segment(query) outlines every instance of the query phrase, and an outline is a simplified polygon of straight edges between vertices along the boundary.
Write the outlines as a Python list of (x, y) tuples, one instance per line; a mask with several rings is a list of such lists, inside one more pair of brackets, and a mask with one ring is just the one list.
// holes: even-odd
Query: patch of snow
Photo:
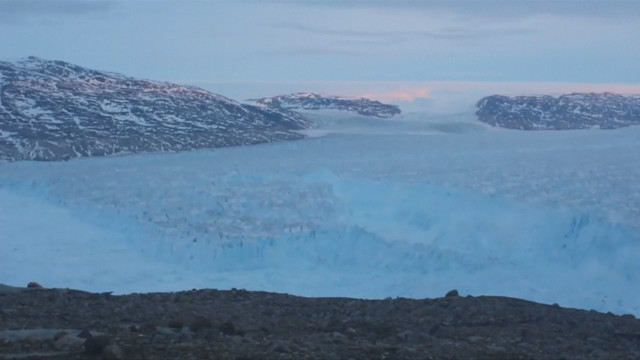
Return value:
[(100, 103), (101, 110), (108, 113), (116, 113), (129, 112), (129, 107), (125, 104), (121, 104), (107, 100), (105, 100)]
[(8, 138), (18, 133), (14, 132), (11, 132), (0, 130), (0, 138)]
[(37, 116), (50, 114), (50, 111), (45, 110), (38, 107), (35, 100), (30, 98), (21, 98), (14, 101), (15, 105), (18, 111), (26, 116), (30, 118), (36, 118)]
[(84, 126), (81, 125), (80, 119), (76, 116), (72, 116), (72, 119), (76, 125), (79, 129), (84, 129)]

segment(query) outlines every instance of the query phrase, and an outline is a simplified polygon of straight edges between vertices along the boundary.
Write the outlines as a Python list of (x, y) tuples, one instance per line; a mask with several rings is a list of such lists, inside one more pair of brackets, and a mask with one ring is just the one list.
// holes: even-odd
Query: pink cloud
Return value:
[(425, 98), (466, 97), (477, 99), (483, 96), (494, 94), (514, 95), (543, 94), (557, 95), (574, 92), (611, 92), (625, 94), (640, 94), (640, 84), (589, 83), (549, 82), (476, 82), (454, 81), (372, 81), (370, 82), (336, 82), (326, 87), (332, 89), (328, 93), (368, 98), (388, 102), (412, 101)]
[(392, 102), (397, 101), (412, 101), (418, 98), (428, 98), (431, 89), (427, 87), (419, 87), (417, 88), (407, 88), (395, 90), (384, 91), (370, 92), (366, 92), (358, 95), (358, 97), (362, 97), (372, 99), (383, 101), (388, 101)]
[(582, 83), (560, 82), (475, 82), (453, 81), (441, 81), (437, 82), (427, 82), (432, 89), (437, 90), (456, 92), (480, 92), (510, 95), (545, 94), (562, 94), (574, 92), (609, 92), (625, 94), (640, 94), (640, 84), (599, 83)]
[(322, 81), (274, 82), (270, 81), (258, 82), (192, 82), (191, 84), (204, 87), (209, 90), (240, 100), (298, 92), (315, 92), (341, 96), (364, 97), (386, 102), (402, 102), (407, 103), (422, 99), (429, 99), (431, 106), (453, 102), (474, 105), (481, 97), (494, 94), (513, 95), (544, 94), (557, 95), (574, 92), (611, 92), (625, 94), (640, 94), (640, 84), (545, 82), (492, 82), (440, 81)]

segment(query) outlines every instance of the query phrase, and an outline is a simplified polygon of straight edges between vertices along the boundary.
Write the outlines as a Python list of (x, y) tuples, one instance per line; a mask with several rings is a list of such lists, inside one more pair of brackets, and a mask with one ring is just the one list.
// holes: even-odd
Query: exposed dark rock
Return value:
[(92, 336), (92, 335), (89, 331), (85, 329), (85, 330), (80, 331), (77, 335), (77, 337), (85, 339), (91, 338)]
[(54, 335), (54, 341), (56, 341), (65, 336), (69, 334), (69, 332), (65, 331), (60, 331)]
[(233, 336), (234, 335), (243, 335), (243, 333), (237, 330), (233, 324), (233, 323), (227, 321), (223, 323), (219, 326), (219, 330), (225, 335)]
[(121, 348), (117, 345), (108, 345), (104, 348), (103, 353), (103, 358), (106, 360), (122, 360), (123, 358), (123, 352)]
[(128, 327), (129, 331), (134, 332), (138, 332), (142, 330), (142, 326), (141, 326), (137, 324), (133, 324)]
[(453, 289), (446, 293), (445, 297), (458, 297), (459, 295), (458, 291), (455, 289)]
[(92, 336), (86, 339), (84, 343), (85, 354), (95, 355), (101, 355), (106, 347), (111, 344), (111, 338), (106, 335), (100, 335), (96, 336)]
[(212, 321), (207, 318), (203, 316), (196, 316), (190, 321), (189, 326), (189, 328), (194, 332), (201, 331), (199, 330), (211, 328), (213, 327)]
[[(60, 293), (56, 290), (45, 289), (38, 291), (10, 292), (2, 295), (2, 306), (11, 313), (0, 320), (0, 359), (15, 358), (63, 360), (92, 359), (303, 359), (512, 359), (640, 359), (640, 321), (632, 316), (622, 316), (534, 303), (513, 298), (485, 296), (426, 299), (402, 299), (368, 300), (341, 298), (308, 298), (262, 292), (201, 290), (176, 293), (135, 294), (105, 297), (99, 294), (72, 291), (66, 292), (67, 302), (50, 301), (50, 295)], [(210, 321), (218, 331), (206, 329), (192, 333), (183, 327), (178, 331), (168, 327), (144, 325), (130, 332), (131, 324), (167, 324), (181, 315), (196, 313)], [(54, 345), (54, 336), (79, 338), (78, 329), (84, 328), (90, 323), (85, 342), (86, 351), (68, 346), (64, 352)]]
[(612, 129), (634, 125), (640, 125), (640, 96), (622, 95), (610, 93), (573, 93), (557, 97), (547, 96), (517, 96), (513, 97), (497, 95), (488, 96), (480, 100), (477, 105), (478, 109), (476, 113), (479, 120), (493, 126), (511, 129), (532, 130), (558, 130), (595, 128), (606, 129)]
[(271, 346), (270, 350), (271, 352), (280, 353), (290, 353), (291, 351), (291, 349), (285, 343), (281, 342), (276, 342)]
[(173, 319), (167, 323), (167, 326), (174, 329), (179, 329), (183, 328), (184, 324), (185, 323), (181, 320), (177, 319)]
[(75, 350), (82, 349), (85, 343), (86, 339), (81, 338), (65, 332), (63, 336), (61, 336), (54, 341), (54, 345), (55, 349), (60, 350)]
[(27, 284), (27, 288), (40, 288), (38, 289), (44, 288), (39, 283), (35, 282), (30, 282)]

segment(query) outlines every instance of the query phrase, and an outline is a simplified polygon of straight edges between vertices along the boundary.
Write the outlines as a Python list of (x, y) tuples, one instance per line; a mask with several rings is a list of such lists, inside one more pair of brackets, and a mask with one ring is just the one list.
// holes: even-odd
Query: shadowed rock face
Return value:
[(79, 157), (141, 152), (190, 150), (298, 139), (304, 137), (295, 131), (311, 127), (312, 123), (300, 115), (289, 111), (243, 105), (235, 101), (199, 88), (133, 78), (118, 74), (92, 70), (60, 61), (52, 61), (31, 57), (14, 63), (0, 61), (0, 160), (61, 160)]
[(297, 94), (275, 96), (253, 100), (253, 101), (268, 108), (279, 110), (288, 110), (292, 109), (303, 110), (338, 110), (356, 113), (361, 115), (382, 118), (389, 118), (401, 113), (399, 106), (385, 104), (375, 101), (363, 98), (348, 98), (333, 96), (328, 96), (311, 93), (295, 93)]
[(557, 97), (547, 96), (521, 96), (513, 97), (497, 95), (488, 96), (480, 100), (477, 105), (478, 109), (476, 113), (479, 120), (493, 126), (511, 129), (532, 130), (557, 130), (594, 128), (611, 129), (634, 125), (640, 125), (640, 96), (623, 95), (608, 93), (574, 93)]

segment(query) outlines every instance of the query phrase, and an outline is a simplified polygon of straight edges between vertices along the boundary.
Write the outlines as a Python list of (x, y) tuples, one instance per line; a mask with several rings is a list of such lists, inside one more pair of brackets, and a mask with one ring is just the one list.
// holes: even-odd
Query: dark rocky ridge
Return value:
[(305, 137), (295, 131), (311, 127), (312, 123), (299, 114), (269, 107), (249, 106), (199, 88), (133, 78), (118, 74), (92, 70), (60, 61), (50, 61), (33, 57), (16, 62), (0, 62), (0, 160), (59, 160), (80, 157), (125, 153), (186, 150), (300, 139)]
[[(201, 290), (172, 293), (157, 293), (117, 296), (64, 289), (20, 289), (0, 287), (0, 359), (19, 358), (78, 359), (364, 359), (640, 359), (640, 321), (629, 315), (621, 316), (540, 304), (512, 298), (490, 296), (462, 297), (452, 291), (445, 298), (416, 300), (408, 299), (367, 300), (343, 298), (305, 298), (264, 292)], [(20, 331), (3, 331), (7, 329), (33, 329)]]
[(368, 99), (364, 98), (351, 98), (323, 95), (311, 93), (295, 93), (297, 94), (283, 95), (252, 100), (265, 107), (282, 111), (289, 110), (337, 110), (356, 113), (361, 115), (382, 118), (389, 118), (400, 114), (401, 112), (398, 106), (386, 104)]
[(478, 109), (476, 113), (479, 120), (493, 126), (511, 129), (532, 130), (558, 130), (595, 128), (612, 129), (634, 125), (640, 125), (640, 96), (623, 95), (610, 93), (574, 93), (557, 97), (547, 96), (519, 96), (513, 97), (497, 95), (488, 96), (480, 100), (477, 105)]

